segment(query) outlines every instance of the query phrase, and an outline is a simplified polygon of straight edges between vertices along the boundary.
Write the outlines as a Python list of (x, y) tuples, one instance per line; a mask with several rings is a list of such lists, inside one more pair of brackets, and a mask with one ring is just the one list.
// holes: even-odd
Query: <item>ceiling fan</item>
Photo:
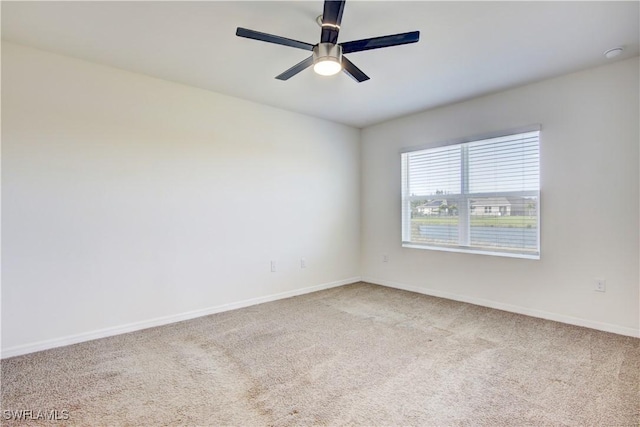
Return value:
[(325, 0), (323, 15), (317, 18), (322, 27), (320, 42), (314, 45), (308, 43), (256, 31), (240, 27), (236, 31), (236, 36), (312, 51), (312, 55), (277, 76), (276, 79), (287, 80), (312, 65), (316, 73), (323, 75), (335, 75), (341, 70), (358, 82), (369, 80), (368, 76), (343, 55), (351, 53), (400, 45), (414, 43), (419, 40), (419, 31), (377, 37), (341, 43), (337, 43), (345, 2), (339, 1)]

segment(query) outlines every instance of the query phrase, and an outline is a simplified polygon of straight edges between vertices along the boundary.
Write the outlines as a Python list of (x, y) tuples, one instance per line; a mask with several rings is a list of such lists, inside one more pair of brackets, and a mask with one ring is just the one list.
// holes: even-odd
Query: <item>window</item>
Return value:
[(401, 154), (402, 170), (402, 222), (403, 246), (407, 247), (480, 253), (538, 259), (540, 251), (539, 200), (539, 126), (515, 133), (453, 142), (436, 148), (407, 150)]

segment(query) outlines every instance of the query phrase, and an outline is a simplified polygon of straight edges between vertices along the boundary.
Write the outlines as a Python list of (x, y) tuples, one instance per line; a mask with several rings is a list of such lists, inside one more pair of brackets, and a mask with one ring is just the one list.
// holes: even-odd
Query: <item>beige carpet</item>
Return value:
[(68, 411), (69, 420), (58, 423), (68, 425), (234, 425), (238, 426), (265, 425), (418, 425), (437, 426), (460, 425), (509, 425), (638, 426), (640, 422), (640, 340), (387, 288), (361, 283), (124, 335), (4, 360), (1, 365), (3, 425), (15, 425), (6, 419), (6, 410), (58, 411), (60, 418)]

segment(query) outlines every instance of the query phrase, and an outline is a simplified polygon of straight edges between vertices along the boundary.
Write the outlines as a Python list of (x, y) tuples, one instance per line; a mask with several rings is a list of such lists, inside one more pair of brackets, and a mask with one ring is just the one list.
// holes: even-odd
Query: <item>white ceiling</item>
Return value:
[(359, 127), (363, 127), (396, 117), (609, 62), (603, 55), (604, 50), (620, 45), (625, 46), (624, 53), (615, 61), (639, 55), (639, 2), (445, 2), (355, 1), (346, 2), (339, 42), (417, 30), (421, 32), (420, 43), (346, 55), (372, 79), (358, 84), (342, 73), (332, 77), (320, 77), (308, 69), (285, 82), (273, 78), (309, 55), (307, 51), (236, 37), (235, 30), (239, 26), (316, 44), (321, 32), (314, 19), (322, 12), (323, 1), (112, 2), (2, 2), (2, 39), (96, 62)]

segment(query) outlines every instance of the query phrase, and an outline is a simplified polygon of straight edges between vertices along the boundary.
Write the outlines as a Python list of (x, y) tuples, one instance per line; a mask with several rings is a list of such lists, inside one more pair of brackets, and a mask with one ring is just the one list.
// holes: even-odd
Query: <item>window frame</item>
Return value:
[[(404, 148), (400, 150), (401, 176), (401, 219), (402, 247), (421, 249), (478, 254), (539, 260), (541, 252), (541, 194), (540, 168), (541, 162), (541, 124), (536, 124), (528, 126), (450, 140), (438, 143)], [(434, 195), (418, 196), (409, 196), (409, 181), (407, 176), (409, 156), (403, 156), (409, 153), (457, 145), (461, 146), (460, 194), (447, 194), (447, 200), (458, 200), (458, 244), (446, 245), (431, 245), (411, 241), (411, 203), (417, 201), (425, 201), (434, 199)], [(481, 193), (469, 193), (469, 183), (468, 144), (475, 142), (497, 138), (513, 136), (533, 132), (538, 132), (538, 190), (485, 192)], [(491, 198), (492, 197), (535, 197), (537, 202), (536, 211), (536, 241), (537, 253), (525, 253), (515, 250), (497, 248), (494, 250), (477, 246), (471, 246), (471, 199)], [(484, 206), (485, 213), (488, 206)], [(403, 157), (407, 164), (403, 163)]]

